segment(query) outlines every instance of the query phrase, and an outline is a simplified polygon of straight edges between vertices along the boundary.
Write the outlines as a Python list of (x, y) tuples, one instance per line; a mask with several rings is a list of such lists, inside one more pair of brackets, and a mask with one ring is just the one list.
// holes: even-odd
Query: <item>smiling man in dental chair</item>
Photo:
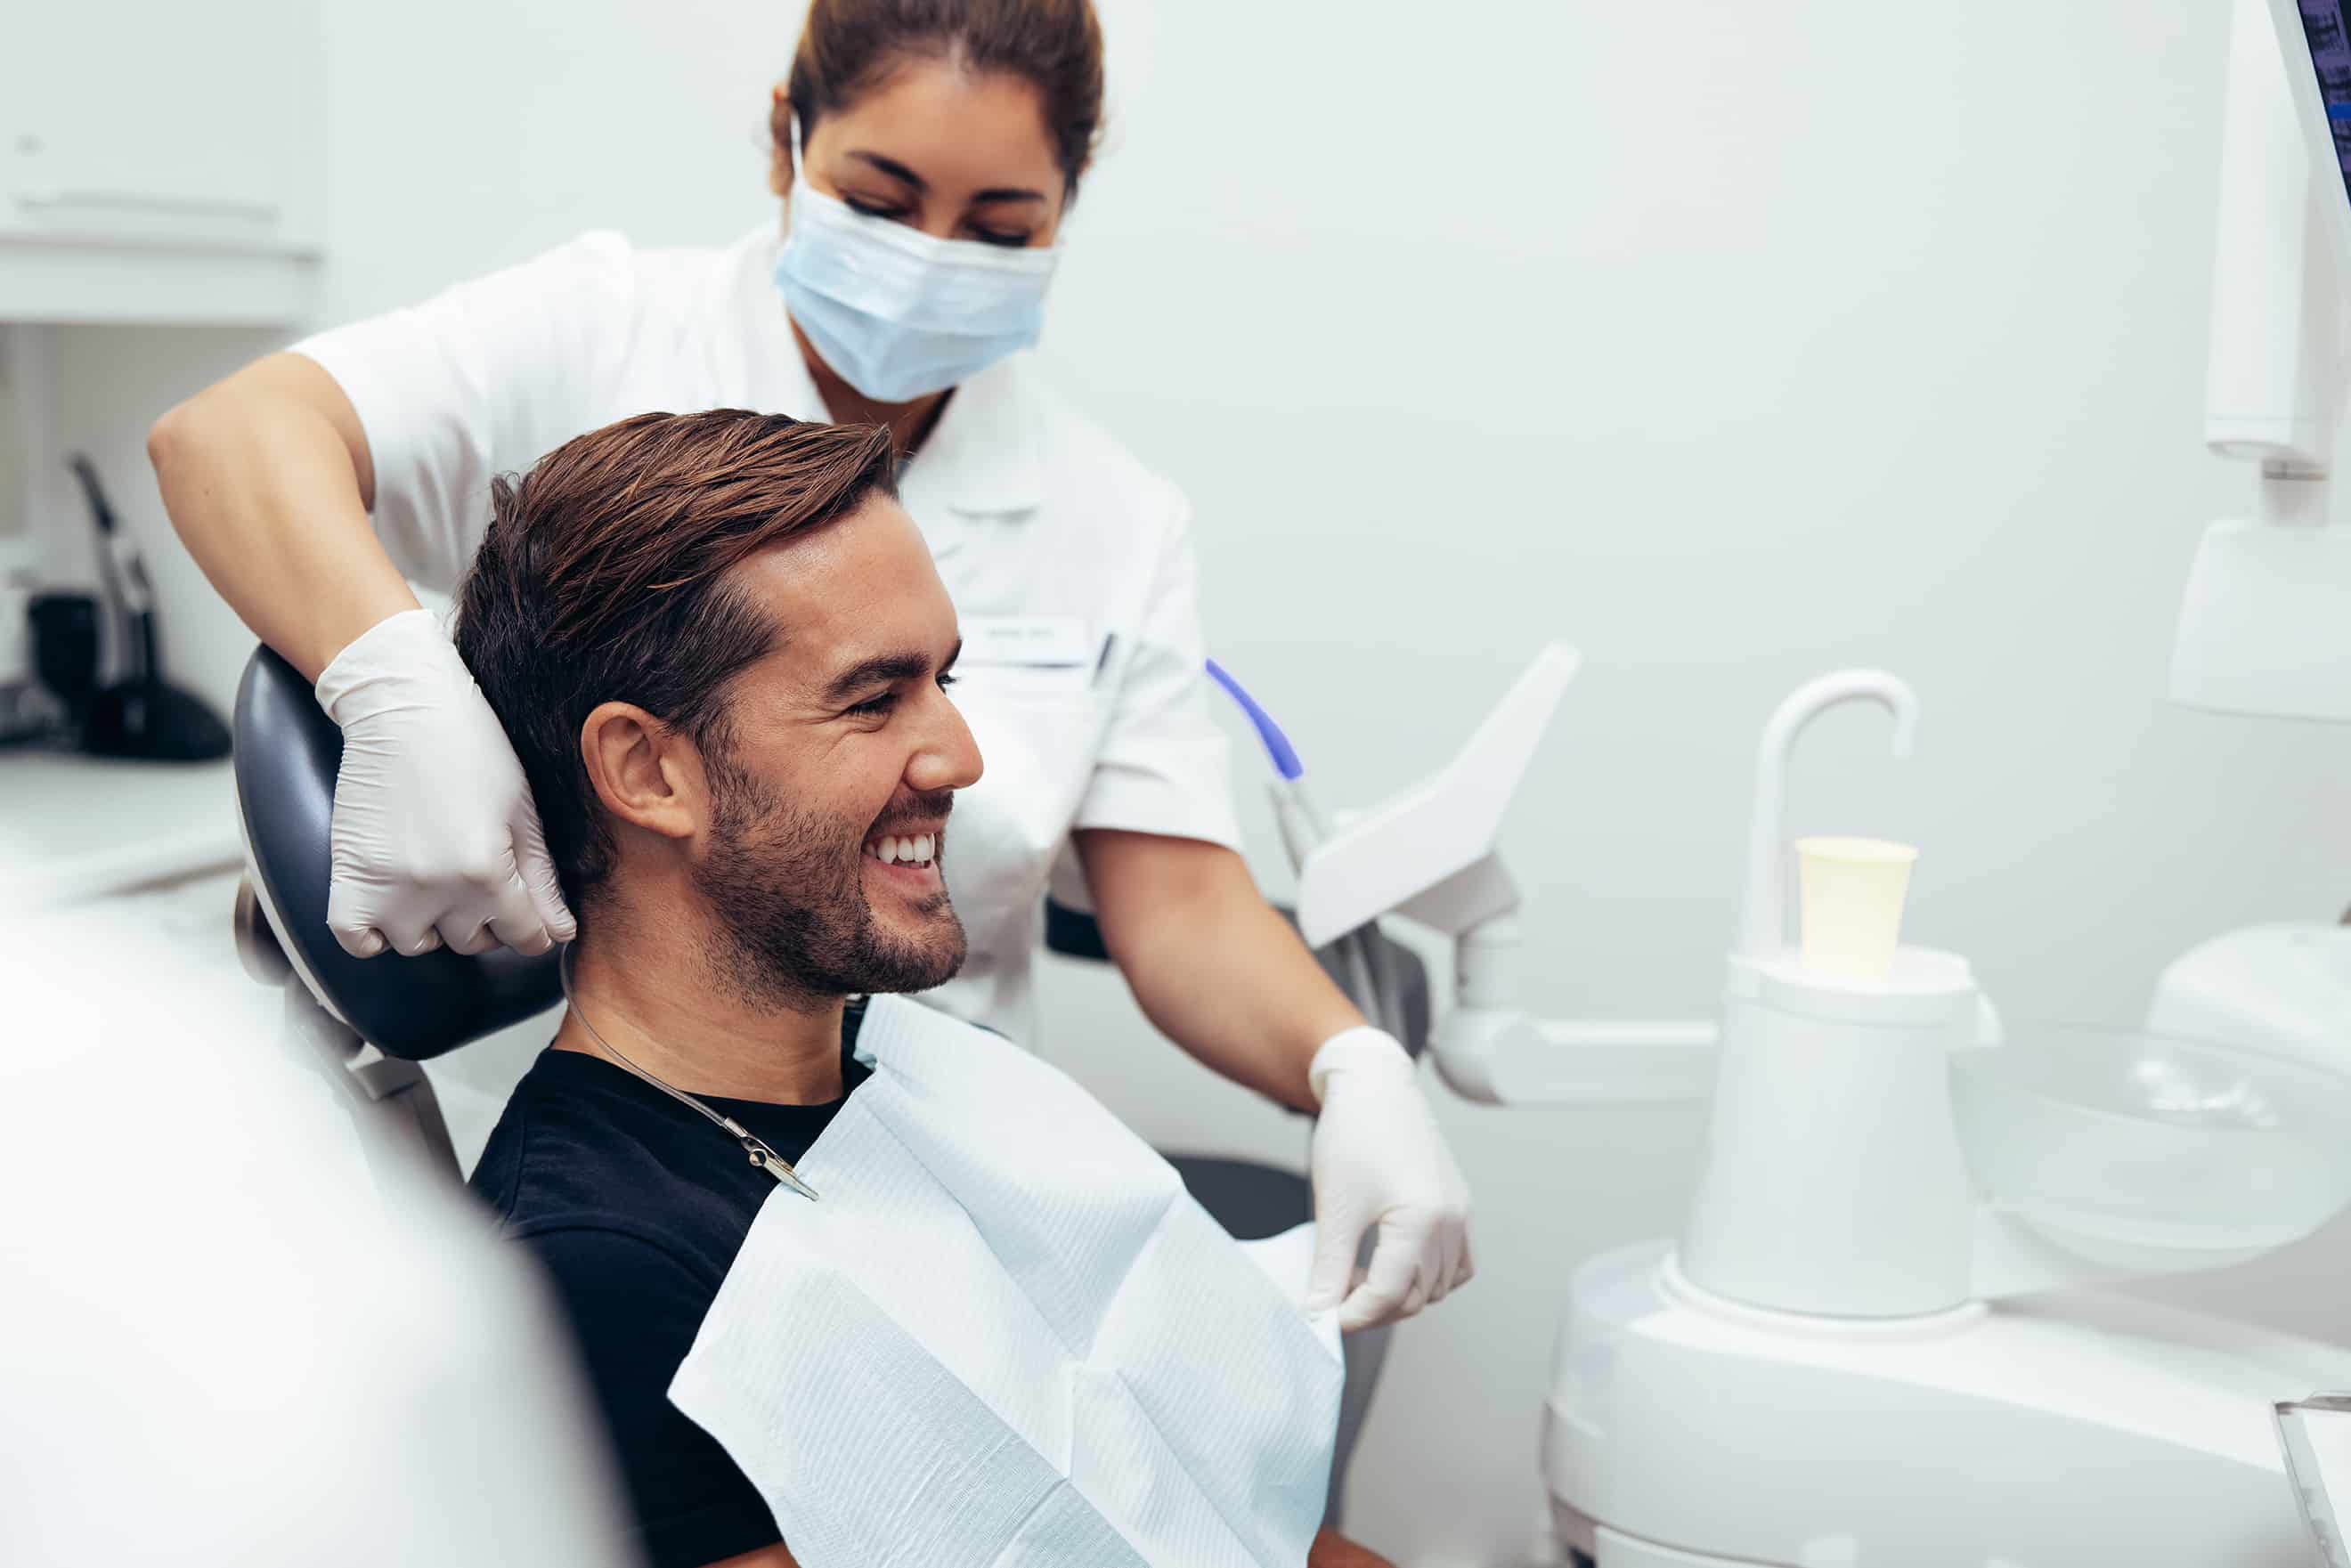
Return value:
[(461, 597), (455, 644), (520, 756), (581, 936), (567, 956), (571, 1005), (554, 1040), (516, 1090), (473, 1182), (550, 1272), (575, 1327), (653, 1563), (1213, 1565), (1372, 1564), (1381, 1560), (1317, 1527), (1337, 1413), (1336, 1325), (1295, 1305), (1305, 1278), (1277, 1283), (1184, 1195), (1172, 1169), (1069, 1082), (998, 1037), (897, 997), (949, 978), (967, 947), (937, 859), (956, 792), (978, 779), (983, 761), (947, 694), (959, 645), (956, 614), (916, 528), (893, 497), (894, 453), (884, 431), (722, 411), (640, 416), (572, 440), (495, 492), (495, 520)]

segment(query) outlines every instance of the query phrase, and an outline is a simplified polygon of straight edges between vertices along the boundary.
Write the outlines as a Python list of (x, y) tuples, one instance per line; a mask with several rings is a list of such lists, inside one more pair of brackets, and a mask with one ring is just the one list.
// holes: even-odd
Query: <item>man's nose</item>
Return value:
[(966, 789), (978, 781), (985, 768), (979, 748), (959, 710), (942, 692), (936, 704), (937, 716), (934, 733), (911, 760), (906, 775), (909, 787), (918, 791)]

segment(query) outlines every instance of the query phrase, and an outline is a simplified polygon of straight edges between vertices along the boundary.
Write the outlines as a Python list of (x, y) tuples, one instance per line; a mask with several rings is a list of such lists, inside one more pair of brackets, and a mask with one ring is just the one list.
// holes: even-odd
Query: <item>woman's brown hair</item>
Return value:
[(839, 110), (908, 58), (940, 58), (977, 72), (1004, 72), (1036, 85), (1069, 193), (1073, 193), (1098, 141), (1103, 110), (1102, 39), (1092, 0), (813, 0), (789, 77), (789, 104), (778, 104), (769, 120), (778, 170), (789, 168), (792, 112), (799, 114), (803, 141), (824, 115)]

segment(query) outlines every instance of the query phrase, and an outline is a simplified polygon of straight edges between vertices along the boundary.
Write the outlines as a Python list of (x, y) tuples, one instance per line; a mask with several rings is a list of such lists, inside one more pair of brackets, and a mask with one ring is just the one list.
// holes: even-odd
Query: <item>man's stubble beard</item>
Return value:
[(758, 782), (714, 762), (710, 768), (714, 795), (711, 853), (694, 868), (693, 881), (715, 916), (708, 954), (714, 972), (732, 991), (753, 1003), (790, 1005), (849, 995), (920, 991), (943, 984), (961, 969), (968, 941), (944, 887), (913, 909), (925, 928), (912, 938), (893, 935), (880, 925), (865, 895), (862, 874), (864, 827), (843, 852), (841, 827), (789, 807)]

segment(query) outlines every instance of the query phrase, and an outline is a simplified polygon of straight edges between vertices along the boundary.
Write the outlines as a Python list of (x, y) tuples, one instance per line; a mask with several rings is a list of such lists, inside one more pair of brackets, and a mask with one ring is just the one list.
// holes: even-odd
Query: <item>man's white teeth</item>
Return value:
[(925, 864), (933, 860), (936, 847), (936, 835), (927, 833), (919, 835), (884, 835), (869, 844), (870, 852), (884, 863)]

